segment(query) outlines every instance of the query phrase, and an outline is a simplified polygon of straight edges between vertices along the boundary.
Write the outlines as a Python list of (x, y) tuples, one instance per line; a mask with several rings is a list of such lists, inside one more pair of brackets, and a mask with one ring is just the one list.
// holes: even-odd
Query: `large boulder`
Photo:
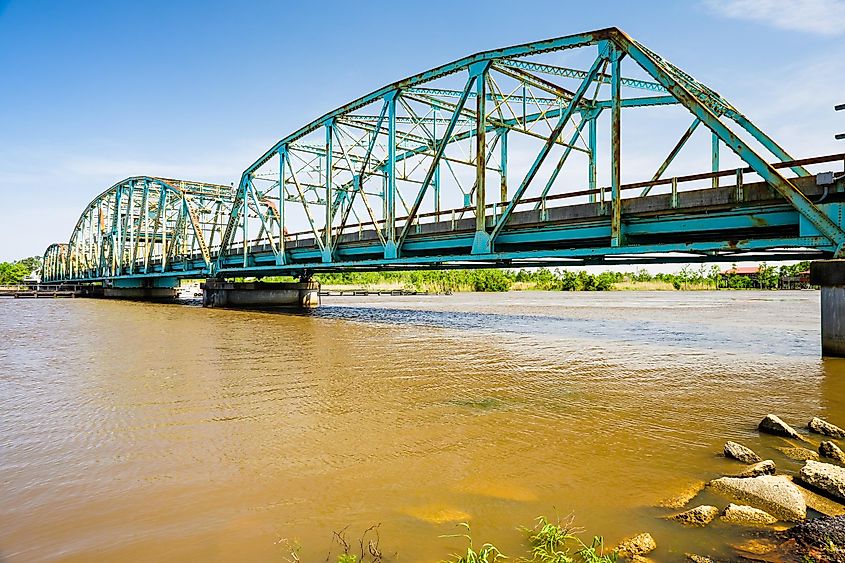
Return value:
[(762, 459), (753, 451), (745, 446), (732, 441), (727, 441), (724, 446), (724, 456), (741, 461), (747, 464), (759, 463)]
[(746, 503), (767, 512), (780, 520), (791, 521), (803, 521), (806, 517), (806, 504), (803, 497), (797, 487), (787, 477), (766, 475), (750, 478), (725, 477), (711, 481), (709, 485), (713, 491), (729, 498)]
[(845, 430), (826, 421), (814, 416), (808, 424), (808, 429), (812, 432), (836, 438), (845, 438)]
[(803, 482), (840, 500), (845, 500), (845, 468), (830, 464), (810, 460), (805, 463), (804, 467), (800, 470), (799, 477)]
[(619, 543), (614, 551), (621, 557), (631, 559), (645, 555), (657, 548), (657, 544), (653, 538), (649, 533), (641, 533), (639, 535), (626, 539)]
[(733, 476), (738, 477), (756, 477), (764, 475), (773, 475), (776, 471), (775, 463), (771, 460), (765, 460), (747, 467), (746, 469)]
[(797, 461), (805, 461), (810, 460), (817, 461), (819, 460), (819, 456), (817, 452), (801, 447), (780, 447), (775, 448), (786, 456)]
[(771, 434), (793, 438), (801, 440), (803, 438), (790, 426), (783, 421), (776, 415), (769, 414), (761, 420), (758, 426), (759, 431)]
[(823, 457), (832, 459), (842, 464), (845, 464), (845, 454), (833, 441), (821, 441), (819, 448), (819, 454)]
[(749, 506), (743, 505), (729, 504), (722, 515), (720, 520), (727, 523), (745, 526), (764, 526), (776, 523), (777, 518), (762, 510)]
[(687, 526), (700, 527), (705, 526), (714, 520), (719, 514), (719, 510), (716, 506), (702, 505), (686, 511), (666, 517), (667, 519), (681, 523)]

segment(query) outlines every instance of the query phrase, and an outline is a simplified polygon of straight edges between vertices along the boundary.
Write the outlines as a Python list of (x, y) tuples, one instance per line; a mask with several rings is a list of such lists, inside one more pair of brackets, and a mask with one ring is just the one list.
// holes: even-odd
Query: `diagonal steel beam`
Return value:
[(561, 116), (557, 124), (543, 147), (517, 190), (497, 222), (490, 235), (490, 245), (491, 249), (498, 235), (510, 217), (513, 210), (519, 202), (547, 156), (558, 137), (573, 114), (584, 95), (606, 59), (606, 55), (603, 51), (595, 60), (586, 77), (582, 82), (566, 109)]
[(466, 83), (465, 87), (442, 139), (437, 145), (436, 152), (415, 200), (408, 213), (402, 230), (396, 242), (397, 254), (400, 249), (408, 233), (420, 206), (442, 156), (448, 144), (468, 97), (474, 82), (482, 75), (470, 73)]
[(787, 179), (768, 163), (720, 121), (713, 111), (698, 99), (688, 90), (671, 76), (658, 62), (645, 52), (626, 35), (620, 31), (614, 34), (613, 41), (655, 79), (659, 82), (689, 110), (697, 117), (760, 176), (764, 180), (791, 204), (796, 210), (816, 227), (821, 234), (833, 242), (837, 247), (836, 256), (840, 256), (845, 244), (845, 232), (817, 207)]
[[(695, 117), (692, 123), (670, 152), (651, 179), (652, 182), (659, 180), (662, 175), (677, 155), (701, 122), (699, 118)], [(653, 186), (648, 186), (641, 192), (640, 196), (647, 196)]]

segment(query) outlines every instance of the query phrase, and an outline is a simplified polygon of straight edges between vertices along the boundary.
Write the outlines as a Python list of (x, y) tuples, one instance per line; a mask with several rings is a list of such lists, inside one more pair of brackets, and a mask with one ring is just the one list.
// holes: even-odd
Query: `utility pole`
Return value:
[[(841, 111), (845, 110), (845, 104), (839, 104), (834, 107), (835, 111)], [(845, 133), (835, 134), (835, 139), (838, 140), (845, 140)]]

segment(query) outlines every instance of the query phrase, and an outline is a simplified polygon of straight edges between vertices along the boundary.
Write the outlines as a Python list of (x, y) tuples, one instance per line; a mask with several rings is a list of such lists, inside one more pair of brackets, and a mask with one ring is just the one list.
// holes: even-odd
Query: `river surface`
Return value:
[(524, 553), (524, 531), (537, 516), (573, 516), (588, 536), (602, 534), (608, 544), (642, 531), (651, 531), (658, 543), (655, 561), (679, 561), (684, 551), (715, 554), (739, 533), (726, 527), (688, 530), (665, 520), (655, 503), (692, 483), (743, 467), (717, 455), (727, 439), (743, 442), (784, 466), (772, 448), (783, 440), (759, 437), (754, 426), (769, 411), (800, 427), (816, 414), (845, 426), (845, 361), (819, 359), (819, 292), (657, 292), (460, 294), (449, 296), (324, 298), (323, 307), (313, 314), (299, 315), (101, 300), (0, 300), (0, 561), (285, 561), (293, 544), (302, 544), (302, 561), (325, 561), (335, 531), (345, 530), (352, 546), (367, 527), (380, 523), (380, 548), (393, 561), (435, 561), (464, 548), (457, 522), (470, 522), (476, 545), (490, 541), (510, 556)]

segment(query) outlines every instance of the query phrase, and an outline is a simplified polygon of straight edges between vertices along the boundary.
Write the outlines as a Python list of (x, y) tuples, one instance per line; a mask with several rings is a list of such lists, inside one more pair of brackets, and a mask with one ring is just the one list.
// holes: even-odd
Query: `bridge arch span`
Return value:
[(842, 214), (833, 207), (845, 188), (837, 175), (822, 187), (808, 167), (843, 160), (842, 155), (797, 160), (721, 95), (615, 27), (477, 53), (387, 85), (323, 115), (277, 141), (243, 172), (236, 187), (143, 176), (125, 178), (95, 198), (83, 211), (64, 251), (51, 249), (52, 275), (68, 280), (146, 280), (183, 277), (304, 276), (325, 270), (598, 264), (720, 260), (734, 261), (755, 252), (771, 258), (841, 255), (845, 242)]
[[(323, 115), (280, 139), (243, 172), (216, 262), (216, 271), (236, 274), (339, 267), (371, 268), (420, 264), (437, 265), (464, 258), (474, 263), (542, 257), (550, 252), (578, 260), (584, 253), (568, 251), (585, 245), (596, 249), (590, 257), (683, 250), (683, 245), (654, 245), (654, 239), (628, 227), (624, 201), (634, 196), (666, 195), (681, 165), (714, 173), (698, 184), (724, 185), (725, 167), (748, 169), (749, 176), (765, 183), (825, 239), (825, 252), (842, 250), (845, 232), (797, 186), (812, 174), (794, 158), (722, 96), (615, 27), (481, 52), (389, 84)], [(525, 233), (548, 220), (548, 208), (562, 204), (597, 204), (591, 235), (573, 238), (563, 233), (533, 239)], [(626, 151), (635, 162), (643, 145), (659, 148), (648, 176), (636, 177), (623, 166)], [(681, 121), (671, 127), (662, 120), (667, 111)], [(723, 239), (702, 252), (720, 251), (729, 242)], [(638, 125), (623, 131), (623, 115)]]
[(66, 244), (52, 244), (45, 254), (47, 281), (70, 279), (78, 281), (163, 275), (173, 272), (186, 273), (194, 271), (200, 275), (210, 273), (211, 253), (219, 240), (233, 201), (232, 188), (228, 186), (147, 176), (134, 176), (116, 183), (95, 197), (83, 210)]

